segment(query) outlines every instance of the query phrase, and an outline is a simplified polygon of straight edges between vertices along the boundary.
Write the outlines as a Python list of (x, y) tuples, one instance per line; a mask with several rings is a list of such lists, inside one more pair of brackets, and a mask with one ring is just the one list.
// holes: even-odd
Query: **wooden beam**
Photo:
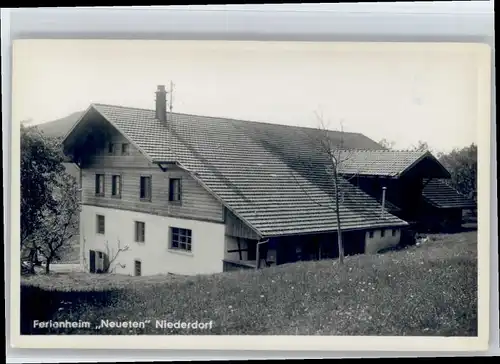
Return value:
[[(226, 251), (229, 253), (238, 252), (240, 251), (240, 249), (234, 249)], [(242, 252), (247, 251), (249, 250), (245, 248), (244, 248), (242, 249), (241, 250)]]
[(242, 260), (243, 260), (242, 257), (241, 240), (238, 236), (237, 238), (238, 249), (239, 255), (239, 259)]
[(256, 248), (256, 269), (259, 269), (260, 267), (260, 247), (259, 243), (257, 243)]

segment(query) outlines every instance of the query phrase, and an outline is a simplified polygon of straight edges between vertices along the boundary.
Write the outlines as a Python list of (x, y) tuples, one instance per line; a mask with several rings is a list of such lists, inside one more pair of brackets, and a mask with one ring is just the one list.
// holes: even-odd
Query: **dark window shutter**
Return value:
[(95, 273), (96, 271), (96, 255), (94, 250), (90, 250), (89, 253), (89, 269), (90, 273)]

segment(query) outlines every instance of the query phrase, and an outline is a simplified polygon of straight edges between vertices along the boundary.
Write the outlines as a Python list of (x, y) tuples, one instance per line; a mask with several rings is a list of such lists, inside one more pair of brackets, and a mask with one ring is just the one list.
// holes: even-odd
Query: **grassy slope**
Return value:
[[(52, 289), (103, 292), (110, 301), (103, 305), (75, 302), (78, 293), (68, 294), (75, 299), (54, 314), (52, 320), (85, 320), (99, 323), (101, 319), (118, 320), (136, 320), (151, 319), (153, 323), (143, 331), (139, 329), (114, 329), (67, 332), (81, 334), (128, 334), (137, 333), (160, 334), (263, 334), (380, 335), (477, 335), (477, 232), (468, 232), (459, 234), (438, 236), (422, 246), (376, 256), (357, 256), (347, 258), (343, 267), (334, 261), (302, 262), (254, 271), (244, 271), (193, 277), (170, 276), (142, 277), (119, 277), (107, 275), (90, 275), (83, 273), (48, 277), (41, 276), (24, 279), (24, 284)], [(154, 329), (154, 321), (160, 319), (190, 321), (214, 321), (213, 330), (201, 331)]]

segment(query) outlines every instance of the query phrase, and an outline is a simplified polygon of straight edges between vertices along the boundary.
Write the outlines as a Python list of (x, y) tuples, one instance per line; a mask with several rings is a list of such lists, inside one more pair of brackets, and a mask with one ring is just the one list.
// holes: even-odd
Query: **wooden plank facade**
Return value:
[[(96, 206), (128, 210), (159, 215), (196, 219), (207, 221), (224, 222), (224, 209), (221, 203), (217, 200), (186, 172), (177, 167), (173, 167), (164, 172), (157, 166), (149, 162), (138, 149), (133, 146), (117, 130), (110, 134), (109, 143), (97, 149), (95, 153), (82, 165), (82, 203)], [(181, 180), (182, 196), (181, 201), (169, 201), (169, 178), (177, 178)], [(151, 177), (151, 201), (140, 199), (140, 180), (141, 176)], [(104, 196), (97, 196), (95, 192), (96, 174), (104, 174)], [(118, 196), (112, 196), (112, 179), (114, 175), (120, 176), (120, 192)], [(126, 155), (122, 155), (122, 148), (125, 143)], [(114, 147), (109, 147), (110, 142)]]

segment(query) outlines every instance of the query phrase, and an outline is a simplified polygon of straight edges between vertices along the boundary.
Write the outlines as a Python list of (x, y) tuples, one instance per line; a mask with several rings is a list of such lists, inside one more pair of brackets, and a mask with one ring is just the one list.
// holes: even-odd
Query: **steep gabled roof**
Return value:
[[(171, 113), (165, 125), (156, 119), (154, 110), (148, 110), (99, 104), (94, 104), (93, 108), (120, 131), (154, 162), (177, 162), (240, 218), (263, 236), (272, 236), (335, 231), (337, 227), (332, 197), (333, 191), (332, 180), (322, 164), (314, 168), (303, 163), (300, 151), (307, 157), (307, 151), (305, 133), (315, 133), (313, 129), (238, 120)], [(380, 203), (347, 181), (342, 180), (341, 220), (343, 229), (348, 230), (389, 226), (405, 226), (406, 222), (388, 213), (382, 217)], [(345, 133), (343, 143), (347, 148), (378, 149), (379, 145), (361, 134)], [(339, 133), (331, 132), (331, 138), (340, 138)], [(311, 154), (311, 160), (315, 163), (319, 161)]]
[(476, 202), (460, 193), (444, 181), (439, 179), (431, 179), (424, 187), (423, 192), (423, 196), (426, 201), (437, 208), (476, 208)]

